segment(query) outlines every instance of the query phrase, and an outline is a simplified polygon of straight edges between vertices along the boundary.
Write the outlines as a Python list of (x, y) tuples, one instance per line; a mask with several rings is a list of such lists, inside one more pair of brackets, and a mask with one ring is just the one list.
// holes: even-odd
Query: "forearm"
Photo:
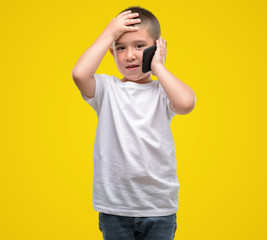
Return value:
[(96, 40), (81, 56), (78, 60), (72, 71), (73, 75), (77, 77), (78, 78), (88, 78), (92, 77), (95, 73), (106, 53), (113, 42), (113, 38), (112, 37), (107, 31), (103, 31)]
[(163, 65), (160, 65), (156, 67), (155, 73), (157, 77), (168, 97), (170, 101), (172, 106), (175, 108), (176, 112), (186, 113), (190, 112), (194, 108), (196, 100), (196, 97), (194, 91), (187, 85), (180, 80), (174, 75)]

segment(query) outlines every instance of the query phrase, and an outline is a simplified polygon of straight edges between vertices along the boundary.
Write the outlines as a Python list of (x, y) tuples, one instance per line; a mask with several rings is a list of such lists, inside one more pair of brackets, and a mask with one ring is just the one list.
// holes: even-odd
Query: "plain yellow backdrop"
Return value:
[[(97, 114), (82, 98), (72, 79), (71, 72), (79, 57), (95, 40), (108, 23), (122, 10), (134, 4), (149, 9), (157, 16), (161, 24), (163, 38), (167, 40), (168, 48), (166, 67), (194, 90), (197, 100), (195, 108), (189, 115), (176, 115), (171, 122), (177, 156), (177, 172), (180, 185), (176, 240), (206, 239), (257, 240), (267, 239), (266, 222), (266, 102), (266, 39), (266, 1), (251, 0), (221, 1), (208, 0), (178, 1), (171, 0), (159, 1), (108, 1), (32, 1), (6, 1), (1, 4), (0, 24), (1, 28), (1, 85), (0, 89), (1, 103), (1, 163), (0, 167), (1, 197), (0, 238), (4, 240), (46, 240), (103, 239), (98, 227), (98, 213), (92, 208), (93, 146), (97, 123)], [(107, 53), (97, 72), (120, 76), (111, 54)]]

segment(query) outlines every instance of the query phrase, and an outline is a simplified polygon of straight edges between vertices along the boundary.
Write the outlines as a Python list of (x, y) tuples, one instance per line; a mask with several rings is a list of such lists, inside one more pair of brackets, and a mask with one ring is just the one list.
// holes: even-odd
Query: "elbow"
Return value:
[(94, 76), (94, 74), (84, 73), (79, 70), (78, 70), (74, 68), (72, 71), (72, 77), (75, 82), (82, 82), (92, 79)]
[(193, 100), (188, 101), (186, 105), (185, 106), (185, 110), (186, 114), (187, 114), (193, 111), (194, 108), (196, 103), (196, 98), (195, 93), (192, 99)]
[(72, 71), (72, 77), (74, 81), (78, 81), (79, 78), (80, 80), (79, 73), (77, 71), (76, 69), (75, 71), (75, 67)]
[(185, 109), (185, 114), (188, 114), (193, 111), (193, 110), (195, 106), (195, 104), (194, 104), (187, 106)]
[(194, 95), (195, 96), (191, 99), (187, 101), (185, 101), (185, 103), (183, 105), (179, 104), (173, 105), (174, 110), (177, 114), (181, 115), (185, 115), (188, 114), (193, 111), (194, 108), (196, 103), (196, 96)]
[(190, 113), (194, 108), (194, 106), (190, 106), (192, 105), (185, 107), (180, 108), (182, 107), (174, 107), (174, 110), (177, 114), (182, 115), (186, 115)]

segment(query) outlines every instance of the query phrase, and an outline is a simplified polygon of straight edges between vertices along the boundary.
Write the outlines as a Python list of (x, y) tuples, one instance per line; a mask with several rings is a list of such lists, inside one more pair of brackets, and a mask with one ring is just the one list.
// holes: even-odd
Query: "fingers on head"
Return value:
[(122, 12), (119, 16), (126, 15), (132, 12), (130, 11), (132, 10), (130, 10)]
[(126, 16), (128, 18), (135, 18), (139, 16), (139, 13), (132, 13), (131, 10), (127, 10), (129, 11), (122, 12), (119, 16), (118, 14), (118, 18), (120, 16), (121, 17)]
[(129, 26), (127, 29), (127, 31), (137, 31), (138, 29), (138, 27), (134, 26)]
[(128, 19), (127, 22), (128, 26), (129, 25), (139, 24), (141, 21), (141, 19)]

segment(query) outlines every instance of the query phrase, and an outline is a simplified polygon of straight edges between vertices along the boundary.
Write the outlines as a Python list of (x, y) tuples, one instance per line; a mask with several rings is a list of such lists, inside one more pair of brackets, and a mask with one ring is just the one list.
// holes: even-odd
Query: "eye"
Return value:
[(116, 51), (117, 50), (119, 50), (119, 51), (124, 49), (124, 47), (120, 46), (122, 47), (117, 47)]
[(142, 44), (140, 44), (136, 46), (138, 47), (136, 48), (142, 48), (146, 45)]

